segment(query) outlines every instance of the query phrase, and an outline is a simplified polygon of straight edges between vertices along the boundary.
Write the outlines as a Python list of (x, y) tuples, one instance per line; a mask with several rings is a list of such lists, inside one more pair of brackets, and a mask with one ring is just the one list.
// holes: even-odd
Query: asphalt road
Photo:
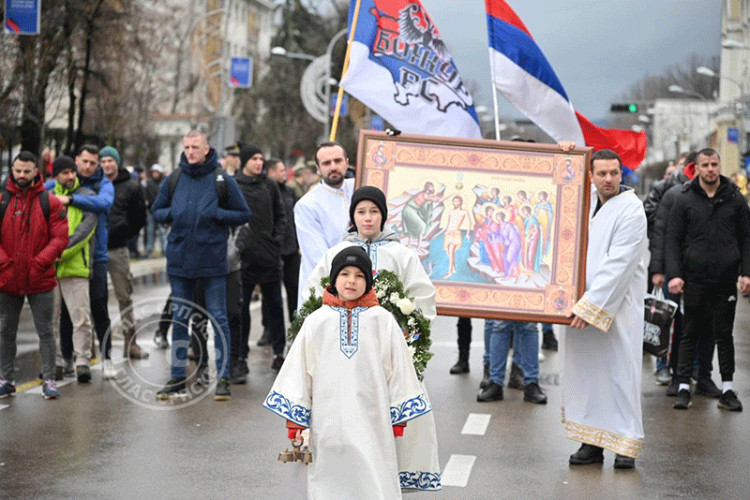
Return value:
[[(154, 312), (160, 309), (168, 289), (164, 284), (138, 287), (136, 295), (141, 329), (138, 341), (152, 352), (150, 360), (122, 363), (120, 341), (112, 348), (116, 361), (127, 375), (118, 382), (102, 382), (100, 370), (94, 370), (92, 384), (79, 384), (69, 379), (61, 387), (62, 398), (46, 402), (33, 382), (13, 398), (0, 400), (0, 498), (293, 498), (303, 472), (302, 465), (277, 462), (277, 455), (288, 443), (282, 420), (260, 406), (274, 379), (271, 349), (254, 347), (260, 333), (259, 314), (254, 310), (249, 380), (245, 386), (232, 386), (231, 402), (213, 402), (212, 393), (198, 390), (188, 404), (158, 405), (149, 391), (168, 379), (167, 356), (152, 344)], [(634, 471), (615, 471), (612, 466), (613, 455), (606, 451), (604, 464), (572, 469), (566, 461), (579, 445), (566, 439), (561, 421), (559, 378), (562, 354), (543, 351), (546, 357), (541, 366), (541, 382), (550, 399), (545, 407), (523, 402), (521, 391), (506, 389), (506, 400), (492, 403), (475, 402), (481, 371), (483, 320), (475, 320), (470, 374), (453, 376), (447, 373), (457, 356), (455, 318), (440, 317), (433, 326), (434, 356), (424, 379), (434, 407), (444, 479), (448, 483), (440, 493), (409, 493), (411, 499), (566, 498), (750, 498), (750, 410), (732, 414), (717, 409), (715, 400), (696, 395), (690, 411), (673, 411), (671, 398), (664, 397), (665, 388), (654, 384), (652, 358), (644, 357), (643, 402), (646, 442)], [(750, 406), (750, 303), (740, 301), (735, 329), (737, 368), (735, 384), (741, 400)], [(718, 368), (714, 369), (714, 380), (719, 383)]]

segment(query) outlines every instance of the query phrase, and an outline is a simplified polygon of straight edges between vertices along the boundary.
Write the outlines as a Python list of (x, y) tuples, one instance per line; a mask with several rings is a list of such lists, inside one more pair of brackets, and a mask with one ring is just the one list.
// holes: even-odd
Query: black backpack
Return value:
[[(227, 175), (221, 167), (216, 167), (213, 173), (214, 175), (215, 185), (218, 197), (218, 206), (221, 208), (226, 208), (227, 204), (227, 189), (225, 176)], [(170, 200), (171, 200), (181, 173), (181, 168), (178, 167), (173, 171), (168, 180), (168, 185)]]

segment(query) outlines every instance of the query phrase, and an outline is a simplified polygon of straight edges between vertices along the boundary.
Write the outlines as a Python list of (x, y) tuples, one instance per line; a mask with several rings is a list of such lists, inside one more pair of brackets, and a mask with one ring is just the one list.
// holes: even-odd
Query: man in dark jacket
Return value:
[(266, 327), (270, 330), (274, 356), (272, 368), (278, 370), (283, 362), (283, 353), (286, 341), (285, 335), (281, 294), (281, 250), (286, 231), (286, 217), (277, 183), (263, 174), (264, 158), (262, 151), (254, 145), (244, 144), (240, 151), (240, 168), (235, 177), (253, 214), (249, 223), (241, 228), (238, 235), (237, 244), (242, 263), (242, 289), (243, 293), (241, 338), (233, 340), (233, 378), (241, 379), (247, 372), (247, 356), (249, 352), (250, 320), (249, 306), (255, 285), (260, 283), (264, 306), (263, 315), (266, 320)]
[(666, 238), (666, 274), (671, 278), (668, 285), (671, 294), (682, 293), (685, 313), (684, 326), (680, 347), (678, 371), (679, 391), (674, 404), (675, 409), (686, 409), (691, 405), (689, 384), (692, 370), (692, 356), (697, 338), (713, 333), (717, 346), (722, 384), (722, 394), (718, 402), (718, 408), (733, 411), (742, 411), (742, 405), (733, 389), (734, 347), (732, 334), (737, 300), (737, 278), (740, 273), (740, 289), (743, 293), (750, 292), (750, 211), (738, 188), (727, 178), (719, 174), (721, 169), (719, 155), (712, 149), (704, 149), (698, 153), (696, 161), (696, 178), (683, 186), (670, 212)]
[[(4, 212), (0, 221), (0, 399), (16, 393), (14, 382), (14, 364), (16, 353), (16, 337), (20, 313), (24, 303), (24, 298), (28, 298), (34, 322), (39, 338), (39, 346), (43, 369), (43, 395), (46, 399), (59, 397), (55, 379), (55, 342), (53, 332), (53, 290), (57, 283), (55, 277), (55, 260), (59, 258), (69, 241), (67, 218), (62, 203), (54, 197), (46, 194), (42, 175), (37, 168), (37, 158), (32, 153), (23, 151), (14, 159), (3, 197)], [(39, 196), (47, 196), (48, 208), (46, 213)]]
[(297, 201), (297, 197), (293, 189), (287, 186), (287, 177), (286, 168), (283, 161), (272, 157), (267, 162), (267, 176), (276, 181), (280, 191), (282, 203), (287, 221), (286, 230), (281, 250), (283, 266), (283, 281), (287, 296), (287, 305), (290, 322), (293, 319), (298, 301), (298, 282), (301, 257), (297, 240), (294, 219), (294, 206)]
[(110, 213), (108, 236), (108, 269), (118, 303), (121, 317), (121, 329), (124, 339), (124, 358), (145, 359), (150, 355), (135, 342), (135, 323), (132, 298), (133, 279), (130, 270), (130, 253), (127, 247), (128, 240), (137, 235), (145, 225), (146, 213), (144, 198), (141, 188), (122, 165), (119, 153), (115, 148), (108, 146), (99, 151), (101, 166), (108, 180), (113, 183), (115, 193), (114, 200)]
[[(219, 379), (214, 400), (221, 401), (230, 399), (229, 371), (230, 344), (226, 302), (226, 278), (229, 271), (227, 257), (228, 227), (245, 224), (250, 218), (250, 211), (235, 180), (221, 171), (217, 153), (208, 143), (207, 135), (194, 129), (183, 137), (183, 150), (179, 167), (162, 184), (152, 209), (155, 222), (171, 224), (166, 254), (173, 303), (177, 305), (173, 315), (171, 357), (171, 377), (164, 388), (157, 393), (157, 399), (168, 400), (184, 391), (186, 387), (187, 348), (189, 343), (187, 326), (191, 313), (196, 284), (199, 280), (203, 286), (207, 310), (216, 333), (215, 343), (217, 371)], [(172, 193), (170, 191), (170, 178), (179, 174)], [(225, 186), (224, 199), (220, 199), (219, 182)]]

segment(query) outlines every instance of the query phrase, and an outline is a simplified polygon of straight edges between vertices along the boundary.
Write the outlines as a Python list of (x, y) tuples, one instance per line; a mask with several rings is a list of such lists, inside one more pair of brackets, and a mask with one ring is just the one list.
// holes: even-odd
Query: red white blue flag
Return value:
[(492, 77), (494, 86), (509, 101), (556, 141), (574, 141), (578, 144), (585, 144), (596, 149), (611, 149), (619, 154), (624, 164), (631, 169), (637, 169), (644, 159), (647, 141), (645, 134), (624, 130), (599, 128), (575, 110), (553, 69), (525, 26), (518, 16), (504, 0), (485, 0), (487, 14), (490, 55), (493, 71)]
[[(403, 132), (454, 137), (480, 138), (481, 134), (473, 99), (460, 76), (457, 68), (444, 43), (436, 26), (418, 0), (361, 0), (360, 8), (347, 71), (340, 84), (344, 89)], [(352, 0), (349, 12), (349, 29), (351, 34), (353, 14), (357, 0)]]

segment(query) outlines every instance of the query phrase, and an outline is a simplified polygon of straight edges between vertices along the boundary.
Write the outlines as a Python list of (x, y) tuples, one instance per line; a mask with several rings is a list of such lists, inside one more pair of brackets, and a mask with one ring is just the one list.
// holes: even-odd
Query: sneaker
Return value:
[(543, 391), (537, 383), (533, 382), (525, 386), (524, 391), (524, 401), (530, 402), (534, 404), (547, 404), (547, 397)]
[(102, 362), (103, 380), (109, 380), (117, 378), (118, 374), (118, 371), (114, 365), (111, 359), (106, 359)]
[(676, 397), (678, 393), (679, 389), (679, 382), (673, 377), (668, 387), (667, 386), (666, 395), (668, 397)]
[(55, 399), (61, 396), (57, 388), (56, 380), (49, 379), (43, 382), (42, 389), (42, 394), (45, 399)]
[(516, 389), (520, 390), (524, 390), (524, 386), (523, 379), (524, 378), (523, 373), (520, 367), (516, 363), (512, 363), (508, 383), (508, 388)]
[(208, 367), (199, 367), (197, 371), (195, 379), (195, 383), (203, 387), (208, 387), (210, 384), (210, 377)]
[(89, 383), (91, 379), (91, 374), (89, 366), (84, 365), (80, 365), (75, 368), (76, 375), (78, 383)]
[(492, 381), (490, 381), (487, 387), (483, 390), (481, 390), (477, 396), (477, 402), (487, 402), (503, 400), (504, 397), (503, 392), (503, 387), (500, 385)]
[(229, 380), (225, 378), (222, 378), (218, 381), (214, 397), (214, 401), (226, 401), (230, 400), (231, 396), (229, 384)]
[(692, 404), (690, 391), (685, 389), (681, 389), (678, 393), (674, 403), (673, 408), (676, 409), (687, 410)]
[(624, 456), (617, 453), (614, 462), (614, 469), (631, 469), (635, 468), (635, 459), (631, 457)]
[(603, 448), (583, 443), (577, 452), (570, 456), (569, 461), (569, 465), (585, 465), (603, 462)]
[(704, 395), (708, 397), (715, 398), (719, 398), (722, 396), (722, 392), (716, 385), (710, 377), (705, 377), (698, 380), (695, 387), (695, 393), (699, 395)]
[(662, 386), (667, 385), (671, 382), (672, 378), (669, 367), (665, 367), (657, 371), (656, 375), (655, 380), (656, 385)]
[(451, 367), (449, 372), (453, 375), (458, 374), (469, 373), (469, 366), (468, 359), (463, 358), (459, 356), (459, 360)]
[(271, 367), (274, 370), (279, 371), (282, 366), (284, 362), (284, 357), (281, 355), (275, 355)]
[(743, 407), (737, 396), (736, 391), (728, 390), (721, 395), (717, 404), (717, 407), (728, 411), (742, 411)]
[(482, 390), (485, 389), (489, 384), (490, 380), (490, 376), (489, 371), (490, 369), (488, 364), (484, 364), (483, 374), (483, 378), (481, 382), (479, 387), (481, 391)]
[(154, 342), (159, 349), (165, 350), (169, 348), (169, 344), (166, 333), (164, 333), (157, 331), (154, 337)]
[(182, 393), (183, 393), (186, 387), (185, 381), (185, 377), (176, 377), (174, 378), (170, 378), (166, 384), (162, 389), (157, 392), (156, 397), (157, 400), (169, 400), (173, 397), (177, 396)]
[(234, 360), (230, 366), (230, 383), (238, 385), (247, 383), (247, 375), (246, 371), (247, 367), (247, 362), (244, 360)]
[(5, 398), (9, 396), (14, 396), (16, 392), (16, 386), (11, 382), (6, 380), (0, 379), (0, 399)]

